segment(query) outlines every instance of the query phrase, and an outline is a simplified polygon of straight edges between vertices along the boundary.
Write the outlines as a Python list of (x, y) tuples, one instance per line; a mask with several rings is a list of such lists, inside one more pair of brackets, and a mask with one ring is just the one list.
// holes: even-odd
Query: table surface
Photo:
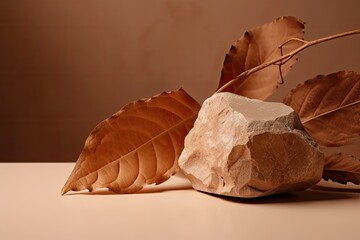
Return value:
[(358, 220), (360, 215), (360, 187), (349, 184), (345, 186), (323, 181), (307, 191), (280, 195), (252, 200), (219, 197), (195, 191), (184, 177), (175, 176), (168, 181), (158, 186), (151, 186), (136, 194), (73, 194), (61, 196), (60, 191), (75, 163), (0, 163), (0, 240), (21, 239), (132, 239), (278, 239), (360, 239), (360, 233)]

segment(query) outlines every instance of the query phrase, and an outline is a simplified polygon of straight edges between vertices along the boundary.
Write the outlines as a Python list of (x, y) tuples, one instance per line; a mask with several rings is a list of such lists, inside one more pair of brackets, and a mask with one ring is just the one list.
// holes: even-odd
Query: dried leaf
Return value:
[[(300, 20), (294, 17), (280, 17), (272, 22), (252, 29), (248, 31), (238, 40), (231, 47), (228, 54), (226, 55), (218, 89), (243, 72), (253, 68), (263, 63), (268, 62), (281, 56), (281, 52), (279, 46), (292, 38), (296, 38), (303, 39), (304, 31), (304, 23)], [(280, 76), (279, 67), (275, 65), (271, 65), (240, 80), (223, 90), (251, 98), (255, 98), (265, 100), (275, 92), (279, 84)], [(302, 43), (298, 41), (291, 41), (283, 46), (283, 56), (301, 46)], [(296, 61), (296, 56), (281, 66), (283, 77), (288, 73), (291, 67)]]
[(71, 190), (76, 191), (87, 189), (91, 191), (101, 188), (108, 188), (111, 192), (124, 193), (136, 192), (141, 189), (145, 184), (160, 183), (166, 180), (179, 170), (177, 160), (183, 148), (184, 138), (192, 127), (200, 107), (198, 103), (187, 94), (183, 89), (173, 92), (163, 93), (152, 98), (140, 100), (129, 104), (111, 117), (103, 121), (95, 128), (86, 141), (84, 148), (78, 159), (74, 169), (62, 190), (62, 195)]
[(324, 76), (321, 75), (309, 80), (293, 89), (288, 96), (284, 99), (284, 103), (290, 106), (299, 114), (301, 121), (308, 132), (318, 144), (325, 146), (341, 146), (353, 142), (356, 138), (360, 136), (360, 75), (354, 72), (348, 72), (342, 71)]
[(325, 164), (323, 174), (323, 179), (327, 180), (331, 180), (339, 183), (346, 184), (347, 182), (351, 182), (358, 185), (360, 184), (360, 160), (355, 158), (354, 156), (339, 153), (337, 154), (333, 154), (325, 158)]

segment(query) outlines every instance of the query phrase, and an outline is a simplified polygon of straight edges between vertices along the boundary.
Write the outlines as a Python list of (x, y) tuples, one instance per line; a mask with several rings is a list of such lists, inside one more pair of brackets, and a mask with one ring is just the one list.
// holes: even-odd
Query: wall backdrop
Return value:
[[(86, 137), (97, 123), (114, 113), (130, 101), (183, 87), (200, 102), (213, 93), (217, 86), (224, 57), (231, 44), (249, 28), (263, 24), (283, 15), (292, 15), (306, 21), (306, 39), (310, 40), (340, 32), (360, 28), (360, 0), (293, 1), (283, 0), (268, 1), (264, 0), (106, 0), (13, 0), (0, 2), (0, 161), (75, 161), (83, 146)], [(297, 84), (318, 74), (326, 74), (342, 70), (360, 71), (360, 36), (353, 36), (316, 46), (302, 53), (299, 61), (286, 78), (286, 82), (272, 99), (278, 101)], [(359, 142), (348, 148), (351, 153), (360, 155)]]

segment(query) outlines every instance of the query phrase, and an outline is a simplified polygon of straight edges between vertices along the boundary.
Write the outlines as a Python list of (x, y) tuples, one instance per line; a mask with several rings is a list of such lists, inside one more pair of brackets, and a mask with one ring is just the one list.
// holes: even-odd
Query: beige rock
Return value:
[(321, 180), (324, 162), (324, 158), (317, 146), (304, 130), (297, 115), (293, 109), (281, 103), (273, 103), (250, 99), (229, 93), (218, 93), (205, 101), (200, 111), (194, 127), (187, 136), (185, 140), (185, 147), (179, 159), (179, 166), (190, 180), (194, 188), (201, 191), (223, 195), (248, 198), (264, 196), (277, 193), (304, 190)]

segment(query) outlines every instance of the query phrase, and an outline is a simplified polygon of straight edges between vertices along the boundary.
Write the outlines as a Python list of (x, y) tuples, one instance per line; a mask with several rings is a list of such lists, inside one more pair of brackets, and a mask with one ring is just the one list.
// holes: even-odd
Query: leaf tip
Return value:
[(62, 195), (60, 196), (63, 196), (67, 194), (67, 193), (73, 189), (69, 188), (69, 185), (66, 183), (61, 190), (60, 194)]
[(64, 186), (61, 191), (61, 196), (64, 196), (68, 191), (69, 190), (65, 189), (65, 186)]

